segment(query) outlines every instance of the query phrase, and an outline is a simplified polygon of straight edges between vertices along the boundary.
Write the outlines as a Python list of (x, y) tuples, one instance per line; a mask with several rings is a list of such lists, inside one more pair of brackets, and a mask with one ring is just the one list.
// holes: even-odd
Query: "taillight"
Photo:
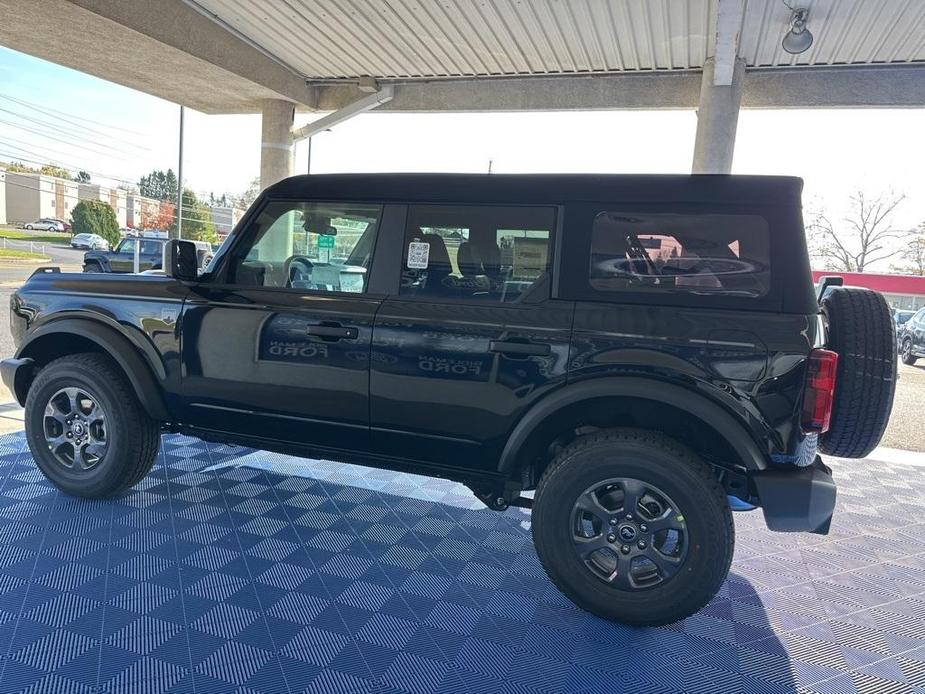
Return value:
[(821, 349), (815, 349), (810, 352), (807, 364), (807, 373), (803, 399), (802, 416), (802, 429), (804, 433), (823, 433), (829, 429), (834, 400), (838, 354), (832, 351)]

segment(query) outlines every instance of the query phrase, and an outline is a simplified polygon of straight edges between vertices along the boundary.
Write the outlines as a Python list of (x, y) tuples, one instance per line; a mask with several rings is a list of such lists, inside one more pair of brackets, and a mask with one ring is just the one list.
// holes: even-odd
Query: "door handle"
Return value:
[(358, 329), (354, 327), (345, 327), (338, 324), (319, 324), (307, 326), (306, 333), (311, 336), (314, 336), (333, 341), (341, 339), (357, 339), (358, 335)]
[(551, 348), (549, 344), (539, 343), (524, 341), (503, 341), (491, 340), (489, 347), (491, 352), (523, 357), (530, 356), (548, 356), (551, 352)]

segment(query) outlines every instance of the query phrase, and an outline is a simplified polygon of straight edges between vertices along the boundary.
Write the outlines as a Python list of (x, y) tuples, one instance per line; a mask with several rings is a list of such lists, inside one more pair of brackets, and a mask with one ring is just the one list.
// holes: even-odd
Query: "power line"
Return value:
[(65, 140), (50, 134), (34, 128), (5, 120), (0, 120), (0, 124), (26, 131), (67, 145), (78, 149), (82, 149), (99, 156), (107, 156), (130, 161), (131, 157), (117, 149), (104, 145), (101, 146), (117, 154), (113, 154), (103, 151), (99, 151), (85, 145), (76, 144), (69, 140)]
[[(47, 145), (33, 143), (6, 137), (0, 141), (0, 147), (12, 148), (39, 158), (31, 163), (48, 164), (54, 164), (66, 169), (77, 171), (83, 171), (104, 178), (131, 185), (137, 185), (137, 181), (122, 178), (114, 174), (91, 170), (82, 165), (73, 164), (59, 159), (60, 152)], [(23, 144), (40, 149), (45, 150), (50, 153), (44, 153), (22, 147)], [(5, 153), (4, 156), (11, 157), (18, 160), (24, 158), (18, 154)]]
[[(64, 120), (77, 120), (86, 122), (103, 127), (118, 130), (129, 134), (147, 137), (151, 135), (122, 127), (71, 114), (59, 114), (57, 116)], [(6, 99), (26, 106), (42, 110), (46, 109), (47, 106), (16, 97), (9, 94), (0, 92), (0, 98)]]
[[(102, 178), (116, 181), (137, 187), (137, 181), (122, 178), (114, 174), (97, 171), (75, 164), (57, 158), (60, 153), (45, 145), (36, 145), (37, 148), (46, 150), (52, 154), (46, 154), (32, 150), (10, 143), (10, 137), (0, 142), (0, 147), (11, 148), (38, 158), (39, 159), (30, 159), (17, 153), (0, 152), (0, 156), (4, 156), (19, 161), (24, 161), (40, 165), (53, 164), (65, 169), (76, 171), (83, 171)], [(194, 189), (189, 186), (184, 186), (184, 190), (190, 190), (203, 199), (210, 193), (214, 195), (216, 192), (213, 188), (207, 191), (203, 188)], [(218, 197), (234, 198), (238, 195), (228, 190), (218, 191)], [(22, 144), (31, 145), (33, 144), (20, 140), (11, 140)]]
[[(52, 129), (66, 136), (73, 137), (101, 146), (109, 146), (105, 143), (102, 143), (82, 132), (74, 130), (70, 126), (66, 126), (39, 118), (31, 114), (25, 114), (12, 110), (0, 107), (0, 112), (6, 113), (26, 121), (32, 125), (37, 125)], [(111, 137), (103, 133), (93, 133), (99, 136), (111, 139), (117, 140), (125, 145), (136, 148), (143, 151), (153, 151), (149, 148), (129, 141)]]
[[(59, 161), (47, 158), (32, 159), (27, 156), (25, 157), (20, 154), (5, 152), (0, 152), (0, 156), (7, 157), (12, 161), (23, 162), (40, 166), (52, 165), (67, 170), (83, 171), (94, 176), (109, 180), (114, 180), (126, 185), (136, 185), (135, 182), (127, 179), (119, 179), (103, 173), (80, 167), (68, 165)], [(0, 146), (11, 147), (27, 154), (37, 157), (41, 157), (41, 154), (29, 151), (3, 142)]]

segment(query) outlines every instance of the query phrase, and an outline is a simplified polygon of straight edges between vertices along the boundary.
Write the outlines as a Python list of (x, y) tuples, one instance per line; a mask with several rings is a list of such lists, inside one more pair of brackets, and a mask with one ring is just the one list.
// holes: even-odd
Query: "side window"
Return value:
[(143, 240), (141, 243), (141, 254), (162, 254), (163, 244), (157, 241), (149, 240)]
[(448, 298), (484, 302), (515, 302), (549, 273), (551, 258), (551, 239), (555, 221), (555, 209), (550, 207), (416, 205), (410, 207), (403, 249), (400, 295), (433, 298)]
[(284, 288), (325, 292), (364, 292), (381, 211), (381, 206), (366, 204), (280, 201), (269, 203), (250, 226), (242, 232), (248, 241), (236, 250), (230, 265), (228, 281), (234, 285)]
[(130, 238), (124, 240), (118, 248), (118, 252), (121, 254), (134, 254), (136, 240)]
[(592, 288), (602, 292), (632, 291), (690, 293), (750, 297), (760, 297), (767, 293), (770, 286), (768, 225), (764, 218), (756, 215), (625, 212), (602, 211), (593, 219), (589, 279)]

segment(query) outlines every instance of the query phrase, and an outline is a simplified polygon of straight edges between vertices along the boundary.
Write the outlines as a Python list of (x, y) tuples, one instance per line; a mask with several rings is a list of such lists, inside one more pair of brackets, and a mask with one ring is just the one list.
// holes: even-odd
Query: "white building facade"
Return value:
[(227, 236), (242, 217), (244, 214), (245, 210), (230, 206), (210, 206), (211, 218), (217, 234), (221, 237)]
[(126, 196), (126, 226), (137, 229), (153, 228), (159, 215), (160, 201), (134, 193), (128, 193)]
[(11, 172), (7, 171), (5, 176), (6, 210), (6, 219), (8, 223), (26, 223), (35, 221), (41, 218), (54, 218), (69, 222), (71, 212), (79, 200), (77, 183), (63, 179), (40, 174)]
[(81, 183), (79, 186), (79, 198), (82, 200), (98, 200), (107, 203), (113, 208), (120, 228), (127, 227), (127, 196), (126, 191), (116, 188), (109, 188), (98, 184), (86, 183)]

